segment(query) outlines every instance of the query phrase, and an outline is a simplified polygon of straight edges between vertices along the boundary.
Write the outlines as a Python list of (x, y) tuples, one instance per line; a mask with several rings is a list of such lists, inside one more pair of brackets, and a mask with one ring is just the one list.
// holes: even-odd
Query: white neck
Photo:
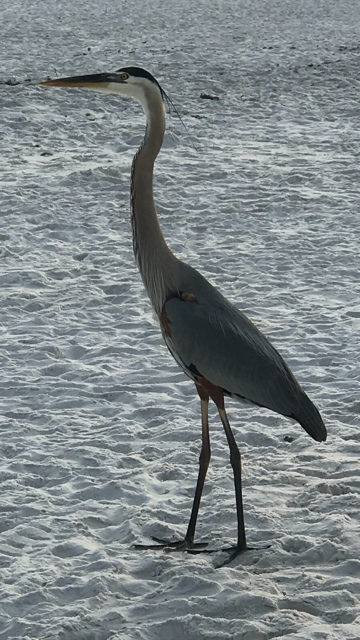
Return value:
[(153, 196), (153, 172), (155, 160), (161, 148), (165, 130), (165, 108), (160, 92), (156, 87), (144, 91), (144, 97), (141, 102), (147, 117), (147, 126), (144, 140), (133, 160), (131, 182), (131, 194), (133, 241), (134, 251), (141, 275), (151, 301), (157, 314), (160, 315), (162, 307), (170, 293), (177, 293), (178, 271), (178, 260), (172, 253), (166, 243), (160, 227)]

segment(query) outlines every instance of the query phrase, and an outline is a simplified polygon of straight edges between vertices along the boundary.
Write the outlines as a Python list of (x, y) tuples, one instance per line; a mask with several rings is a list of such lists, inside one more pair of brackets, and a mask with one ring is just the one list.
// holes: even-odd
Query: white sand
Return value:
[[(215, 2), (55, 1), (22, 2), (15, 0), (1, 5), (1, 123), (0, 296), (1, 357), (0, 640), (271, 640), (360, 640), (359, 468), (360, 292), (359, 270), (360, 150), (360, 14), (358, 1), (254, 0)], [(144, 119), (139, 105), (113, 96), (37, 87), (48, 76), (108, 71), (131, 64), (144, 66), (154, 73), (177, 105), (189, 133), (172, 115), (165, 144), (157, 163), (155, 190), (164, 233), (175, 253), (201, 271), (257, 323), (279, 349), (323, 415), (330, 435), (326, 444), (315, 444), (298, 424), (267, 411), (228, 402), (229, 417), (243, 456), (245, 515), (249, 545), (271, 547), (243, 555), (226, 568), (214, 569), (221, 557), (131, 550), (133, 542), (148, 542), (151, 535), (176, 538), (185, 534), (195, 486), (201, 434), (199, 402), (193, 384), (184, 376), (163, 345), (133, 259), (129, 214), (129, 177), (132, 156), (143, 135)], [(225, 438), (214, 407), (211, 411), (212, 457), (196, 534), (217, 548), (235, 541), (236, 523), (232, 476)], [(220, 96), (218, 101), (200, 100), (201, 92)]]

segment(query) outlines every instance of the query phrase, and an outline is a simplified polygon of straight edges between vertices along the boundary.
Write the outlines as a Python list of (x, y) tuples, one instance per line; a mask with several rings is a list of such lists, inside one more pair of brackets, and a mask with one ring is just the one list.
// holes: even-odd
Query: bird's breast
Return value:
[(170, 338), (172, 334), (171, 325), (171, 321), (167, 313), (166, 306), (167, 302), (171, 299), (175, 298), (179, 300), (184, 302), (188, 302), (198, 304), (198, 298), (195, 294), (187, 292), (181, 292), (181, 291), (177, 294), (171, 294), (167, 299), (165, 303), (162, 308), (160, 316), (160, 321), (162, 328), (163, 334)]

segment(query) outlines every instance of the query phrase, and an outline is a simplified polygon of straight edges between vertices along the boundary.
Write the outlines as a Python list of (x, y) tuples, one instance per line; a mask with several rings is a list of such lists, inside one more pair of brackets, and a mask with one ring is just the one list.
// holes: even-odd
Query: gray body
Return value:
[(163, 337), (170, 351), (178, 363), (193, 380), (203, 377), (222, 389), (225, 395), (261, 406), (298, 421), (315, 440), (324, 440), (326, 433), (320, 414), (297, 381), (282, 357), (269, 341), (246, 316), (233, 305), (199, 273), (188, 265), (180, 262), (178, 283), (179, 291), (191, 293), (197, 298), (197, 302), (186, 301), (177, 296), (170, 297), (165, 303), (166, 313), (171, 323), (171, 337), (167, 335), (163, 328)]

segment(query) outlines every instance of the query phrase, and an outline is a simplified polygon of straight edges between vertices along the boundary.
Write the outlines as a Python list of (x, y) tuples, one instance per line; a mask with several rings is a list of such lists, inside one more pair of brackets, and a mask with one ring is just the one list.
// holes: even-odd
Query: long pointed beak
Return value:
[(121, 78), (119, 74), (103, 73), (95, 74), (80, 76), (68, 77), (48, 80), (40, 83), (43, 86), (66, 87), (75, 87), (98, 91), (105, 90), (111, 82), (122, 83)]

